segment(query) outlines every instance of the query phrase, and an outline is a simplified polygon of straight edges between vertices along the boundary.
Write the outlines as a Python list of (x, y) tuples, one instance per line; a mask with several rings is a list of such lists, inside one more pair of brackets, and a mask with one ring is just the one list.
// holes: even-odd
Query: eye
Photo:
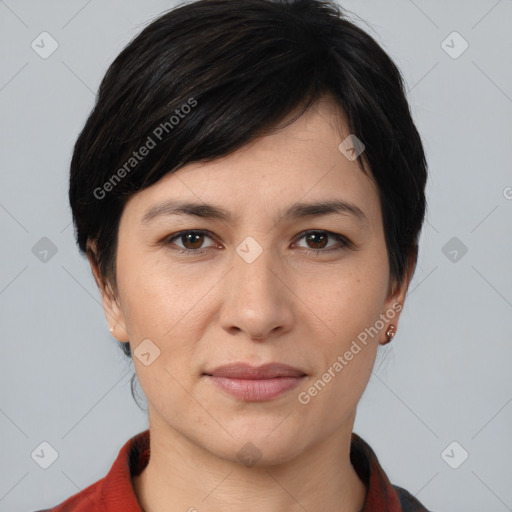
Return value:
[[(316, 250), (317, 254), (321, 252), (328, 252), (341, 249), (352, 246), (352, 244), (345, 236), (325, 230), (310, 230), (304, 232), (299, 235), (299, 240), (304, 239), (309, 246), (307, 249)], [(327, 246), (328, 240), (330, 237), (338, 242), (338, 247), (334, 246)]]
[(186, 230), (188, 231), (183, 231), (166, 238), (163, 243), (166, 245), (176, 245), (173, 241), (178, 240), (182, 242), (184, 247), (176, 246), (178, 247), (171, 247), (171, 249), (177, 252), (193, 255), (202, 254), (206, 251), (204, 250), (200, 250), (200, 246), (204, 243), (205, 238), (211, 238), (208, 234), (208, 232), (203, 230)]

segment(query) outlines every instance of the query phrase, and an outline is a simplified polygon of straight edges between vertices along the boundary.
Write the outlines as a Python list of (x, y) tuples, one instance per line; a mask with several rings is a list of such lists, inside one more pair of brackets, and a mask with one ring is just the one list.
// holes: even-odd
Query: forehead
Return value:
[(125, 210), (131, 221), (140, 223), (152, 216), (164, 202), (174, 201), (215, 204), (232, 220), (240, 217), (261, 218), (268, 217), (273, 219), (296, 203), (336, 200), (351, 204), (361, 211), (371, 223), (379, 220), (380, 208), (377, 190), (374, 181), (362, 172), (356, 160), (351, 160), (339, 149), (340, 143), (350, 134), (342, 111), (327, 99), (317, 103), (297, 120), (272, 134), (252, 141), (234, 153), (209, 162), (195, 162), (164, 176), (160, 181), (135, 195), (127, 203)]

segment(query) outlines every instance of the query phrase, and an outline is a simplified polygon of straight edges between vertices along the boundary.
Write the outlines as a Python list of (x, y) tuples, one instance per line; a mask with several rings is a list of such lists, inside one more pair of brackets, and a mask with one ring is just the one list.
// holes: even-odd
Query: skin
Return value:
[[(348, 133), (344, 115), (325, 97), (289, 126), (215, 162), (190, 164), (130, 198), (121, 217), (116, 259), (118, 295), (105, 286), (92, 259), (92, 269), (101, 292), (105, 314), (117, 340), (130, 343), (132, 355), (143, 339), (149, 339), (160, 349), (160, 355), (147, 367), (134, 355), (135, 371), (147, 399), (152, 457), (141, 475), (132, 479), (134, 490), (145, 512), (204, 511), (258, 511), (360, 512), (367, 490), (348, 460), (357, 404), (369, 380), (379, 343), (385, 342), (388, 323), (398, 326), (398, 312), (353, 358), (306, 406), (298, 401), (298, 394), (309, 389), (349, 348), (358, 335), (398, 303), (402, 306), (415, 266), (411, 263), (405, 280), (388, 296), (390, 277), (379, 198), (375, 184), (337, 149)], [(302, 369), (307, 375), (300, 386), (274, 399), (261, 402), (244, 401), (225, 394), (201, 375), (208, 369), (239, 361), (255, 365), (278, 361)], [(232, 222), (185, 216), (161, 216), (144, 226), (140, 221), (148, 208), (167, 198), (216, 204), (232, 212)], [(367, 216), (366, 224), (349, 215), (333, 214), (301, 219), (282, 220), (280, 212), (297, 201), (315, 201), (338, 198), (356, 204)], [(250, 264), (238, 255), (235, 248), (249, 235), (262, 247), (262, 253)], [(250, 441), (262, 456), (252, 468), (241, 463), (236, 453)], [(299, 235), (306, 230), (322, 230), (344, 235), (354, 246), (344, 247), (333, 237), (317, 239)], [(166, 245), (164, 241), (180, 231), (193, 229), (211, 232), (197, 239), (178, 238)], [(171, 247), (205, 251), (197, 255), (178, 254)]]

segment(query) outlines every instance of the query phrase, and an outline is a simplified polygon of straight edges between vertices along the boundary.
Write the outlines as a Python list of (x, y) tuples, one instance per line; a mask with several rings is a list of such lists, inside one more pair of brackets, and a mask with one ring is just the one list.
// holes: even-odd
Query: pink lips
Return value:
[(235, 397), (247, 401), (265, 401), (276, 397), (298, 386), (301, 381), (305, 377), (305, 373), (298, 369), (287, 365), (276, 363), (271, 363), (257, 367), (250, 366), (244, 363), (236, 363), (234, 364), (221, 366), (213, 370), (204, 372), (208, 379), (222, 390)]

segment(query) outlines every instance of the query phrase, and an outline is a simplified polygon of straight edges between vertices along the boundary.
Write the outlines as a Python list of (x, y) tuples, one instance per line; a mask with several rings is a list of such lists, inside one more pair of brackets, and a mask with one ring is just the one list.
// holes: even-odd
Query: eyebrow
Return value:
[[(228, 222), (232, 220), (232, 216), (230, 212), (222, 207), (204, 203), (198, 203), (182, 201), (167, 200), (156, 204), (147, 210), (141, 220), (141, 224), (148, 224), (155, 219), (163, 216), (182, 215), (187, 215), (207, 219), (218, 220)], [(369, 224), (368, 218), (365, 214), (356, 204), (336, 199), (317, 202), (306, 202), (294, 204), (284, 211), (281, 216), (283, 220), (306, 218), (334, 214), (350, 216), (363, 223)]]

